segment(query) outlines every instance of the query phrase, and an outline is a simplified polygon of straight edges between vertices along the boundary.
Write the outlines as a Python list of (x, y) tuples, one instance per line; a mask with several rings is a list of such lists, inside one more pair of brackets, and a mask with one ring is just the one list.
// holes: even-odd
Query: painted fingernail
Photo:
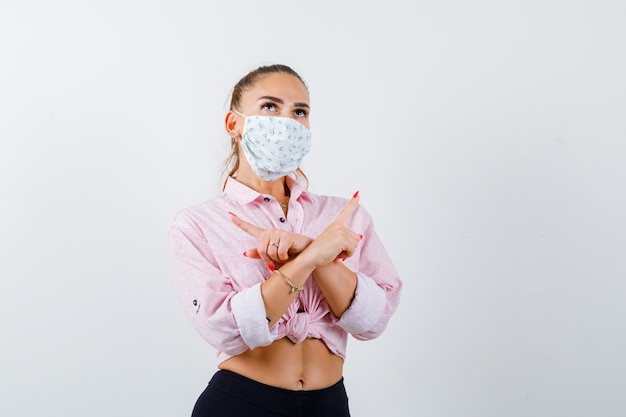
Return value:
[(364, 238), (363, 237), (363, 235), (361, 234), (359, 234), (360, 239)]
[(359, 191), (356, 191), (352, 198), (357, 198), (359, 194)]
[(275, 269), (274, 265), (267, 265), (267, 266), (270, 271), (274, 271)]
[(243, 254), (243, 256), (247, 257), (247, 251), (244, 251)]
[(233, 215), (231, 216), (237, 217), (237, 215), (232, 212), (229, 211), (228, 214)]

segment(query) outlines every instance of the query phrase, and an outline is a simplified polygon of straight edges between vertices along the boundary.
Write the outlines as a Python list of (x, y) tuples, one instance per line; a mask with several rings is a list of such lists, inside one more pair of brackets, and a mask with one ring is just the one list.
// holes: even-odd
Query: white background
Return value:
[(406, 284), (401, 304), (386, 333), (373, 342), (349, 341), (345, 375), (353, 416), (501, 417), (532, 416), (622, 416), (626, 414), (626, 9), (623, 1), (286, 1), (0, 1), (0, 339), (0, 416), (186, 416), (216, 368), (214, 352), (186, 322), (176, 298), (169, 266), (167, 232), (175, 212), (217, 193), (228, 140), (221, 123), (230, 89), (247, 71), (265, 63), (285, 63), (299, 71), (311, 89), (314, 146), (304, 165), (314, 192), (348, 197), (358, 190)]

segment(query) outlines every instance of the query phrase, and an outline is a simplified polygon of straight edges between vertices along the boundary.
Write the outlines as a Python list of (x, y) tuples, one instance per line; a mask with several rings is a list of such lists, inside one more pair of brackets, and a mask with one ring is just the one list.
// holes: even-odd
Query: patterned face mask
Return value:
[(246, 158), (255, 174), (265, 181), (272, 181), (280, 178), (296, 170), (304, 156), (311, 150), (311, 131), (299, 122), (289, 117), (259, 116), (246, 116), (234, 111), (245, 118), (241, 144)]

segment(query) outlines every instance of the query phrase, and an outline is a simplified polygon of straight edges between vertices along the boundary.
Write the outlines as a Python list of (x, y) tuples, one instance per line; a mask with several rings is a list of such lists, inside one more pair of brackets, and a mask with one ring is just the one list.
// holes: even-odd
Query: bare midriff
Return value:
[(300, 343), (293, 343), (287, 338), (282, 338), (265, 347), (258, 347), (226, 360), (219, 365), (220, 369), (228, 370), (262, 383), (276, 387), (292, 390), (315, 390), (329, 387), (341, 380), (343, 369), (343, 359), (329, 351), (324, 342), (319, 339), (306, 339)]

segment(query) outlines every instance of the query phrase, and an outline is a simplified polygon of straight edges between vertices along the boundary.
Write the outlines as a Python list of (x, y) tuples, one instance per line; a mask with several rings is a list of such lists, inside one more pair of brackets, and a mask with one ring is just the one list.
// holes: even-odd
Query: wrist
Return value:
[(297, 257), (285, 264), (285, 266), (289, 265), (288, 268), (291, 271), (296, 271), (303, 274), (308, 277), (310, 275), (316, 270), (317, 266), (312, 258), (311, 260), (308, 255), (305, 251), (301, 252)]

